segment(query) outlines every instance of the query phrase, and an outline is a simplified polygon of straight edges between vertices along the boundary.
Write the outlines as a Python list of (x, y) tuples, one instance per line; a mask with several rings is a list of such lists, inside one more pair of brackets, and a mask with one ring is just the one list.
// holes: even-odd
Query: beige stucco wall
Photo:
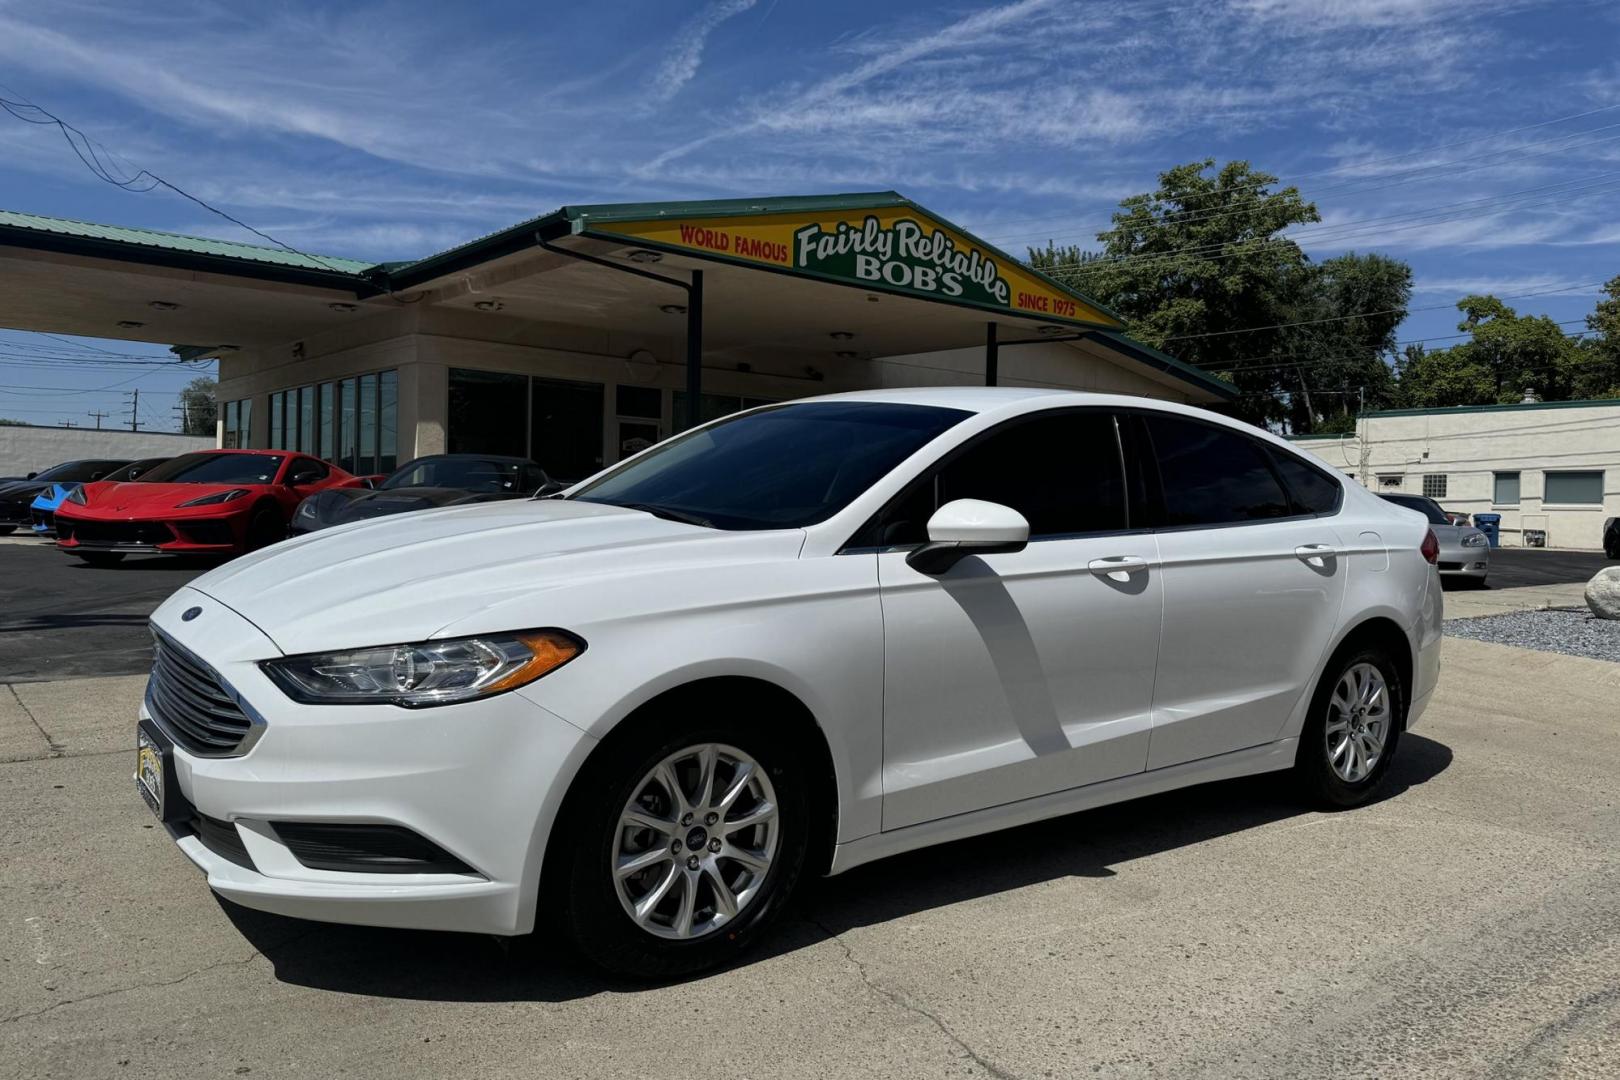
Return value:
[[(1359, 437), (1298, 439), (1294, 444), (1378, 491), (1424, 495), (1424, 476), (1445, 476), (1446, 494), (1436, 500), (1446, 509), (1467, 513), (1497, 513), (1502, 516), (1503, 544), (1519, 545), (1525, 529), (1545, 531), (1548, 547), (1600, 549), (1603, 523), (1610, 516), (1620, 516), (1620, 402), (1596, 405), (1510, 408), (1497, 411), (1440, 411), (1411, 415), (1371, 415), (1362, 420)], [(1572, 506), (1549, 503), (1543, 498), (1547, 471), (1603, 471), (1604, 502), (1600, 505)], [(1519, 471), (1521, 498), (1517, 505), (1494, 503), (1495, 473)]]
[[(1040, 342), (1002, 346), (998, 351), (998, 385), (1031, 386), (1145, 396), (1181, 402), (1199, 401), (1191, 386), (1174, 378), (1156, 379), (1139, 367), (1128, 367), (1090, 351), (1084, 343)], [(983, 381), (985, 357), (983, 348), (970, 348), (888, 357), (870, 361), (871, 387), (895, 387), (975, 384)]]

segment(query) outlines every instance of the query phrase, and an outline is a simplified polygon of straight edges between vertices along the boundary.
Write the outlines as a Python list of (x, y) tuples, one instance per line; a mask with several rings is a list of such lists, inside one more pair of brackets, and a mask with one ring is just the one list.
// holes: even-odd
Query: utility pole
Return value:
[(96, 430), (101, 430), (101, 420), (108, 417), (110, 414), (98, 411), (93, 411), (86, 414), (96, 420)]
[(139, 389), (125, 392), (132, 397), (132, 402), (130, 408), (130, 431), (138, 431), (138, 425)]

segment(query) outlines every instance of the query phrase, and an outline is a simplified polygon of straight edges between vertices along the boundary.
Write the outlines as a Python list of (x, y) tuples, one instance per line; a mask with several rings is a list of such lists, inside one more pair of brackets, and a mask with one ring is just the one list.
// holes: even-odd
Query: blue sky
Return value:
[[(316, 253), (380, 259), (418, 257), (566, 203), (896, 189), (1014, 253), (1047, 241), (1090, 243), (1120, 196), (1152, 188), (1157, 171), (1186, 160), (1243, 158), (1298, 185), (1324, 215), (1297, 238), (1318, 259), (1352, 249), (1387, 252), (1414, 265), (1417, 293), (1403, 339), (1455, 334), (1454, 299), (1467, 292), (1540, 293), (1509, 302), (1571, 321), (1591, 310), (1596, 283), (1620, 273), (1620, 5), (1608, 0), (1202, 0), (1198, 2), (741, 0), (441, 3), (96, 3), (0, 0), (0, 92), (53, 109), (136, 169), (147, 168), (289, 244)], [(125, 415), (124, 389), (141, 387), (146, 422), (165, 424), (184, 371), (114, 366), (162, 347), (60, 342), (7, 333), (0, 345), (0, 415), (51, 424), (95, 409)], [(238, 228), (169, 193), (129, 194), (92, 178), (54, 131), (0, 117), (0, 208), (249, 240)]]

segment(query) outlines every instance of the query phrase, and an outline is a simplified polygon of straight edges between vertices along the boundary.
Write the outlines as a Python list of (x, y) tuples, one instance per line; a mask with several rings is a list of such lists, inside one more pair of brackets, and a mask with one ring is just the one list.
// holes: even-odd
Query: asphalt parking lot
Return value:
[[(658, 1077), (1613, 1076), (1620, 1033), (1620, 665), (1449, 638), (1441, 688), (1422, 724), (1403, 741), (1383, 799), (1349, 813), (1303, 811), (1277, 782), (1248, 780), (1193, 789), (899, 857), (817, 884), (768, 945), (734, 969), (681, 985), (647, 986), (606, 981), (556, 949), (544, 932), (524, 941), (329, 926), (258, 914), (218, 900), (153, 821), (131, 785), (133, 719), (142, 676), (72, 677), (144, 649), (143, 613), (199, 568), (82, 570), (58, 553), (0, 544), (0, 659), (0, 865), (0, 1074), (9, 1077)], [(77, 659), (53, 668), (52, 647)]]

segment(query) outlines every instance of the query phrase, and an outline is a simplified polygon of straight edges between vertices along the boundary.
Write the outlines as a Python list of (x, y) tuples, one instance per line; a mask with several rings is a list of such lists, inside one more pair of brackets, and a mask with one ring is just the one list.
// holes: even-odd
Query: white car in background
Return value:
[(153, 614), (157, 658), (139, 725), (137, 785), (217, 893), (250, 908), (336, 922), (557, 937), (614, 971), (664, 977), (721, 965), (759, 936), (806, 873), (837, 873), (886, 855), (1205, 781), (1291, 769), (1314, 801), (1344, 808), (1370, 799), (1437, 682), (1442, 626), (1434, 537), (1422, 520), (1307, 460), (1267, 433), (1195, 408), (1135, 398), (1023, 389), (942, 388), (852, 393), (759, 408), (675, 437), (552, 498), (436, 510), (334, 528), (241, 558), (194, 580)]

